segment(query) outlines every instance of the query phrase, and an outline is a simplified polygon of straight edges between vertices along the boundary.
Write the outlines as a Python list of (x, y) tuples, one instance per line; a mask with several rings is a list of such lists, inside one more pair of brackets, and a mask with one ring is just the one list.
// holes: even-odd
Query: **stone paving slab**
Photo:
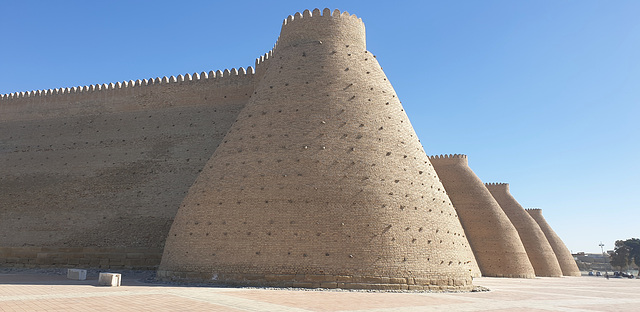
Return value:
[(573, 277), (524, 279), (476, 278), (473, 284), (488, 287), (490, 292), (456, 293), (392, 293), (341, 291), (313, 291), (305, 290), (203, 287), (146, 283), (124, 275), (121, 287), (97, 287), (97, 277), (85, 281), (69, 280), (63, 276), (46, 274), (13, 273), (0, 275), (0, 311), (178, 311), (255, 311), (312, 312), (356, 311), (360, 312), (415, 311), (527, 311), (531, 312), (552, 311), (579, 312), (606, 311), (640, 311), (640, 280), (618, 279), (607, 280), (601, 277)]

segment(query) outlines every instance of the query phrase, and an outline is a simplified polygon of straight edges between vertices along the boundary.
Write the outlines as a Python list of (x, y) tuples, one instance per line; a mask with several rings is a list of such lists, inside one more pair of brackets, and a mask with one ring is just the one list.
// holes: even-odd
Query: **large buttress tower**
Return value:
[(537, 276), (548, 277), (557, 277), (562, 276), (562, 272), (554, 252), (546, 237), (540, 227), (536, 222), (522, 207), (509, 192), (509, 184), (505, 183), (486, 183), (487, 188), (509, 218), (517, 230), (533, 267)]
[(158, 276), (163, 279), (212, 281), (221, 283), (313, 287), (405, 289), (441, 288), (452, 289), (471, 289), (471, 271), (477, 268), (473, 255), (455, 211), (424, 151), (392, 87), (374, 56), (366, 50), (364, 24), (356, 16), (326, 9), (321, 13), (318, 9), (285, 19), (276, 48), (258, 63), (256, 74), (262, 76), (250, 100), (189, 191), (178, 212), (169, 234)]
[(489, 191), (468, 165), (467, 155), (457, 155), (431, 156), (430, 160), (445, 188), (459, 216), (460, 221), (467, 235), (479, 267), (484, 276), (534, 278), (535, 274), (524, 247), (516, 229)]
[(562, 274), (566, 276), (581, 276), (579, 269), (571, 253), (562, 240), (546, 221), (542, 213), (541, 209), (525, 209), (537, 223), (540, 227), (551, 246), (556, 256), (562, 270)]

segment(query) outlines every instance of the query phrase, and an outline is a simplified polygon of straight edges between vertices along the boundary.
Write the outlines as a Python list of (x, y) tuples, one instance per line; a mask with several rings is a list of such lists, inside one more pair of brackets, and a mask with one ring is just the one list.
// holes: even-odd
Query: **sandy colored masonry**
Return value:
[(450, 155), (430, 156), (429, 158), (444, 186), (458, 214), (483, 276), (534, 278), (535, 273), (516, 229), (489, 191), (468, 165), (467, 155)]
[(230, 284), (346, 288), (412, 289), (434, 288), (469, 289), (472, 274), (479, 275), (473, 255), (455, 211), (424, 151), (395, 92), (373, 54), (366, 50), (364, 24), (357, 16), (325, 10), (298, 14), (285, 20), (275, 48), (264, 63), (264, 71), (250, 99), (196, 180), (179, 209), (168, 237), (158, 275), (163, 279), (220, 282)]
[(545, 235), (551, 246), (556, 256), (564, 276), (579, 276), (581, 275), (575, 260), (574, 259), (569, 250), (561, 239), (546, 221), (542, 213), (541, 209), (530, 208), (532, 209), (525, 209), (537, 223)]
[(486, 186), (516, 228), (537, 276), (557, 277), (562, 276), (562, 272), (556, 256), (546, 237), (540, 227), (536, 222), (522, 207), (509, 192), (509, 184), (505, 183), (485, 183)]
[[(114, 269), (157, 269), (162, 279), (233, 284), (341, 288), (413, 289), (471, 289), (471, 278), (481, 273), (473, 251), (483, 260), (504, 247), (486, 246), (472, 250), (470, 234), (507, 244), (504, 237), (493, 236), (476, 225), (465, 230), (460, 222), (478, 223), (459, 215), (421, 145), (398, 98), (375, 56), (367, 50), (363, 20), (345, 12), (315, 9), (287, 17), (274, 48), (256, 60), (255, 67), (231, 69), (79, 87), (0, 94), (0, 266), (27, 267), (92, 267)], [(523, 260), (512, 264), (493, 259), (484, 262), (485, 275), (530, 277)], [(555, 276), (561, 274), (536, 268), (536, 274)]]

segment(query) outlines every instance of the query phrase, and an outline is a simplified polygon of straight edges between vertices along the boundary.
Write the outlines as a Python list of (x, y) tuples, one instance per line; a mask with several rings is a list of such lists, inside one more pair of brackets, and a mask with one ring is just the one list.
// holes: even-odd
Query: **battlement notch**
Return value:
[(488, 189), (492, 190), (493, 189), (501, 189), (507, 191), (505, 192), (509, 192), (509, 183), (498, 183), (492, 182), (494, 183), (485, 183), (485, 185)]
[(246, 69), (242, 67), (238, 68), (226, 69), (223, 72), (218, 69), (217, 74), (212, 71), (208, 74), (204, 72), (191, 74), (187, 73), (183, 75), (164, 77), (159, 77), (140, 80), (133, 80), (83, 86), (66, 87), (53, 89), (37, 90), (0, 94), (0, 101), (4, 102), (7, 101), (29, 99), (37, 100), (39, 98), (54, 96), (66, 96), (73, 95), (88, 94), (100, 91), (121, 90), (126, 90), (160, 84), (179, 83), (193, 83), (213, 79), (218, 79), (243, 78), (247, 76), (252, 76), (255, 72), (253, 68), (249, 65)]
[(433, 163), (435, 162), (439, 164), (445, 165), (462, 164), (466, 165), (468, 162), (467, 155), (463, 154), (445, 154), (443, 155), (436, 155), (428, 156), (429, 160)]
[(538, 208), (527, 208), (525, 209), (528, 213), (532, 214), (530, 213), (534, 213), (541, 214), (542, 213), (542, 209)]

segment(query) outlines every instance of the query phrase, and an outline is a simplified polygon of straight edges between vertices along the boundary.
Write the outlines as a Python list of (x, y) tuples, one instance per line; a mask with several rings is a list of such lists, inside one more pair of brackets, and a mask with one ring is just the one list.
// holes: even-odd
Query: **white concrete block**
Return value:
[(82, 269), (68, 269), (67, 272), (67, 277), (68, 279), (79, 280), (86, 280), (86, 277), (87, 271)]
[(121, 285), (121, 274), (117, 273), (100, 273), (99, 275), (99, 279), (98, 284), (101, 286), (116, 286), (116, 287)]

